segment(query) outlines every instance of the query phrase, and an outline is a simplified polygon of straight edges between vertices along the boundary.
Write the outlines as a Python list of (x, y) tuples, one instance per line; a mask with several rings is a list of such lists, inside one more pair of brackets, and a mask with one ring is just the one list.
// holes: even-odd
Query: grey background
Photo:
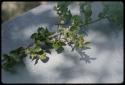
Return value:
[[(32, 61), (28, 58), (24, 58), (25, 67), (21, 65), (17, 67), (18, 74), (13, 74), (6, 72), (2, 70), (2, 82), (5, 83), (119, 83), (123, 82), (123, 31), (115, 31), (116, 27), (111, 26), (110, 24), (107, 20), (103, 20), (101, 21), (96, 23), (89, 26), (88, 29), (88, 36), (85, 37), (85, 39), (92, 42), (91, 46), (91, 49), (85, 51), (91, 57), (98, 58), (87, 65), (84, 61), (80, 61), (80, 57), (79, 54), (75, 51), (76, 52), (71, 52), (71, 48), (67, 46), (66, 45), (64, 53), (58, 54), (54, 51), (53, 50), (51, 55), (49, 55), (50, 59), (48, 63), (45, 64), (39, 61), (38, 65), (34, 65), (34, 61)], [(56, 3), (50, 3), (46, 5), (41, 5), (27, 12), (22, 15), (17, 17), (2, 24), (2, 54), (4, 53), (8, 53), (9, 51), (14, 49), (20, 46), (26, 46), (31, 42), (30, 38), (31, 34), (35, 32), (39, 26), (47, 26), (50, 31), (55, 30), (56, 26), (54, 24), (57, 22), (56, 13), (53, 9), (54, 4)], [(97, 19), (97, 14), (101, 11), (102, 7), (100, 3), (101, 2), (94, 2), (93, 5), (93, 19)], [(71, 6), (72, 12), (74, 14), (79, 14), (78, 8), (79, 7), (75, 4)]]

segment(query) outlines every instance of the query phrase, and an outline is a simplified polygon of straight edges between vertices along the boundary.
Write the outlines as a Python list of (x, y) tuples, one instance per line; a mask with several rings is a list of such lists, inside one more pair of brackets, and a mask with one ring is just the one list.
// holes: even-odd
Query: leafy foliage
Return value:
[(4, 54), (3, 57), (3, 61), (2, 66), (5, 70), (13, 72), (14, 70), (13, 69), (15, 64), (17, 64), (21, 63), (23, 58), (26, 57), (26, 54), (23, 47), (20, 47), (12, 51), (8, 54)]
[[(55, 50), (58, 54), (63, 52), (64, 50), (64, 48), (63, 47), (67, 45), (71, 46), (73, 52), (74, 50), (78, 51), (79, 54), (80, 52), (81, 60), (86, 60), (86, 63), (90, 63), (90, 59), (93, 60), (95, 60), (95, 58), (89, 58), (89, 56), (85, 54), (84, 50), (90, 49), (91, 48), (87, 46), (91, 43), (84, 39), (85, 33), (80, 32), (82, 28), (83, 30), (85, 26), (86, 27), (90, 24), (98, 21), (105, 18), (114, 23), (119, 24), (123, 23), (122, 19), (123, 15), (121, 7), (122, 7), (121, 5), (117, 3), (113, 3), (113, 5), (110, 4), (112, 3), (107, 3), (103, 2), (104, 6), (103, 12), (99, 13), (98, 18), (99, 16), (99, 19), (94, 21), (93, 22), (91, 18), (92, 14), (92, 7), (90, 2), (83, 2), (79, 4), (80, 8), (80, 11), (81, 15), (72, 15), (68, 7), (71, 3), (72, 2), (67, 2), (63, 1), (65, 2), (58, 2), (56, 7), (53, 8), (57, 11), (57, 12), (59, 20), (58, 27), (59, 30), (56, 32), (50, 32), (47, 27), (39, 27), (36, 33), (33, 33), (31, 36), (32, 41), (33, 39), (33, 45), (31, 45), (27, 47), (21, 47), (16, 49), (12, 51), (8, 54), (4, 54), (3, 57), (3, 61), (4, 61), (2, 65), (3, 69), (10, 71), (12, 71), (14, 67), (16, 64), (21, 62), (24, 57), (29, 56), (30, 59), (34, 61), (35, 59), (35, 64), (37, 64), (40, 59), (43, 63), (47, 63), (49, 59), (49, 58), (47, 55), (47, 53), (51, 54), (51, 49), (55, 49)], [(69, 22), (68, 27), (64, 26)], [(83, 17), (81, 19), (81, 16), (85, 16)], [(82, 50), (80, 51), (77, 50)], [(84, 58), (82, 57), (85, 56)], [(117, 14), (119, 15), (116, 15)]]
[(107, 17), (107, 19), (112, 23), (119, 25), (123, 25), (123, 6), (122, 2), (103, 2), (102, 4), (104, 5), (103, 10), (101, 13), (100, 12), (98, 16), (101, 18), (103, 17)]
[(90, 22), (91, 20), (92, 11), (91, 7), (91, 3), (89, 2), (83, 2), (85, 3), (81, 3), (80, 6), (81, 11), (84, 16), (85, 19), (83, 19), (83, 23), (86, 24)]
[(70, 21), (70, 20), (72, 16), (72, 15), (69, 9), (68, 10), (68, 5), (72, 2), (68, 2), (62, 1), (64, 2), (58, 2), (57, 6), (55, 7), (55, 11), (56, 9), (58, 16), (59, 14), (59, 20), (60, 24), (64, 24), (68, 22), (66, 21)]

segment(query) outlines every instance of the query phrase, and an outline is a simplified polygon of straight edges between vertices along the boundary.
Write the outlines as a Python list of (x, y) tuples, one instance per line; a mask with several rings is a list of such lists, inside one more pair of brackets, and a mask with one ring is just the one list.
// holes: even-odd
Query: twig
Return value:
[(51, 38), (55, 37), (59, 35), (60, 35), (60, 31), (59, 33), (56, 33), (48, 37)]
[(100, 18), (96, 20), (90, 22), (83, 25), (79, 25), (82, 26), (86, 26), (86, 25), (94, 23), (99, 21), (103, 19), (105, 19), (109, 16), (105, 16), (107, 17)]

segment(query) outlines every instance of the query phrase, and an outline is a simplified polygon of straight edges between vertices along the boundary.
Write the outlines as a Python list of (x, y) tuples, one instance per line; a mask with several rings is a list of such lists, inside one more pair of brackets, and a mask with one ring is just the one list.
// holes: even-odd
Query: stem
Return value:
[(61, 38), (61, 34), (60, 32), (59, 39), (60, 41)]
[(83, 25), (79, 25), (82, 26), (86, 26), (86, 25), (94, 23), (99, 21), (103, 19), (106, 19), (108, 17), (102, 17), (104, 18), (100, 18), (96, 20), (90, 22)]
[(49, 38), (53, 38), (61, 34), (60, 33), (60, 32), (57, 33), (56, 31), (56, 33), (50, 36), (49, 37)]

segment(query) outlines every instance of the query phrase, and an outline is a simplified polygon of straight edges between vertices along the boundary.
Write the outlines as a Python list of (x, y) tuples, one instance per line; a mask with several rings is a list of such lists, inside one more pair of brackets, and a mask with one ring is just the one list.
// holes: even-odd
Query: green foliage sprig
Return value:
[[(90, 24), (94, 23), (103, 19), (107, 19), (111, 22), (114, 22), (120, 24), (122, 23), (122, 19), (121, 17), (123, 16), (121, 12), (122, 11), (119, 7), (118, 9), (115, 7), (111, 5), (104, 3), (104, 7), (103, 12), (100, 12), (98, 16), (98, 19), (93, 21), (92, 20), (91, 15), (92, 17), (92, 7), (90, 2), (83, 2), (79, 4), (80, 8), (81, 15), (72, 15), (72, 14), (68, 7), (71, 3), (72, 2), (58, 2), (56, 7), (53, 8), (57, 11), (59, 22), (58, 24), (57, 22), (58, 28), (59, 29), (55, 32), (50, 32), (47, 27), (39, 27), (36, 33), (33, 33), (31, 36), (32, 41), (33, 39), (33, 44), (30, 45), (26, 47), (20, 47), (12, 51), (8, 54), (5, 54), (3, 55), (2, 66), (4, 70), (12, 71), (13, 70), (15, 65), (22, 62), (22, 59), (27, 56), (31, 59), (34, 60), (36, 65), (40, 59), (43, 63), (46, 63), (49, 59), (49, 58), (46, 53), (51, 54), (51, 49), (56, 49), (54, 50), (58, 52), (56, 53), (62, 53), (64, 50), (64, 46), (68, 45), (71, 46), (72, 50), (72, 51), (77, 50), (81, 57), (81, 60), (85, 60), (87, 62), (85, 63), (90, 63), (90, 60), (94, 60), (96, 58), (89, 58), (89, 56), (85, 54), (84, 50), (89, 49), (91, 48), (87, 45), (91, 43), (87, 41), (84, 38), (85, 34), (84, 33), (80, 33), (82, 27), (82, 29)], [(113, 13), (117, 13), (115, 12), (119, 12), (119, 14), (118, 16), (113, 14)], [(68, 27), (65, 26), (68, 24)], [(121, 7), (120, 5), (117, 6)], [(82, 16), (84, 17), (81, 17)]]

